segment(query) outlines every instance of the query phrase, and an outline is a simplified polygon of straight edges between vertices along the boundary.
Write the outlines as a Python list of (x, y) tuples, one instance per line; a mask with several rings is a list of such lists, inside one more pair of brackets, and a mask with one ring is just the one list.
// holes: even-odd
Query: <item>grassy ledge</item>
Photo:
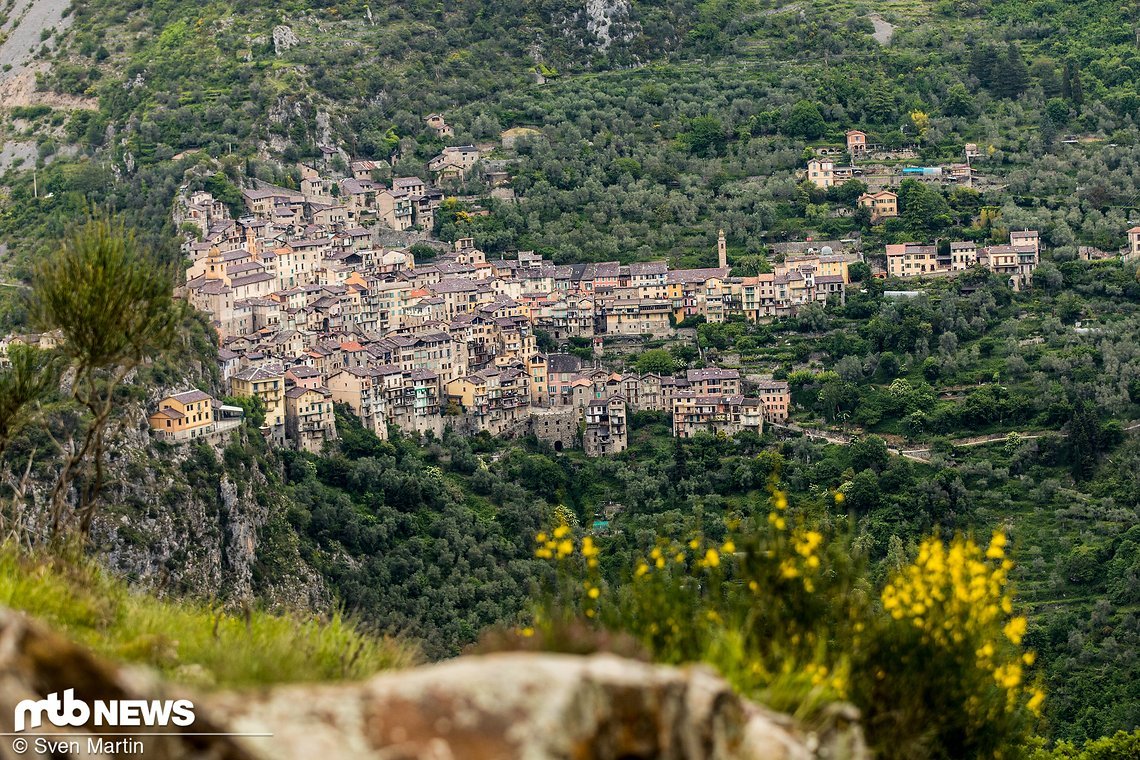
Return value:
[(366, 633), (339, 613), (327, 618), (308, 615), (278, 615), (256, 610), (235, 614), (204, 603), (187, 600), (170, 602), (131, 588), (86, 559), (70, 559), (26, 554), (8, 544), (0, 548), (0, 603), (37, 618), (99, 654), (117, 662), (151, 666), (173, 680), (200, 686), (240, 688), (292, 682), (359, 679), (380, 671), (410, 666), (419, 658), (416, 649), (407, 643)]

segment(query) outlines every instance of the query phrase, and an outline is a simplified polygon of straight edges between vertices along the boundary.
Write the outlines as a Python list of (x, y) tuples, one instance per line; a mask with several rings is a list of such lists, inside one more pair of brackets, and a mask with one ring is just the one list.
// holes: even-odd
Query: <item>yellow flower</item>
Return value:
[(544, 532), (540, 532), (536, 535), (535, 539), (537, 543), (543, 543), (547, 541), (547, 534)]
[(650, 558), (656, 559), (662, 556), (662, 552), (661, 552), (660, 548), (656, 547), (650, 552)]
[(845, 500), (845, 495), (841, 492), (835, 492), (834, 499), (837, 504), (842, 504)]
[(1028, 666), (1032, 666), (1036, 659), (1036, 653), (1032, 651), (1028, 651), (1023, 654), (1022, 657), (1023, 662)]
[(695, 550), (699, 548), (700, 543), (698, 539), (695, 538), (689, 541), (688, 545), (690, 549)]
[(655, 566), (659, 569), (664, 568), (665, 564), (665, 559), (662, 557), (658, 557), (655, 561)]
[(784, 530), (786, 527), (786, 520), (782, 517), (778, 517), (775, 522), (775, 527), (779, 530)]
[(573, 542), (567, 538), (558, 543), (557, 550), (558, 558), (560, 559), (573, 553)]
[[(675, 562), (679, 564), (684, 562), (685, 558), (684, 554), (682, 552), (678, 552), (674, 557)], [(661, 562), (661, 566), (665, 565), (663, 559)]]
[(581, 553), (584, 557), (589, 558), (593, 557), (599, 554), (599, 550), (594, 543), (591, 537), (587, 536), (582, 539)]
[(564, 537), (570, 533), (570, 529), (567, 525), (563, 524), (554, 530), (553, 534), (555, 538), (559, 539)]
[(759, 584), (754, 580), (748, 582), (749, 589), (754, 593), (759, 591)]
[(523, 628), (520, 632), (523, 637), (528, 637), (528, 638), (533, 636), (535, 632), (533, 627), (527, 627)]
[(788, 505), (786, 494), (781, 491), (776, 491), (774, 495), (774, 504), (777, 509), (782, 510), (787, 509)]
[(552, 558), (553, 554), (550, 549), (544, 548), (540, 548), (535, 551), (535, 556), (539, 558), (548, 559)]
[(638, 566), (635, 572), (635, 577), (640, 577), (644, 575), (649, 572), (649, 566), (644, 562), (638, 564)]
[(730, 539), (725, 542), (721, 547), (721, 551), (727, 554), (733, 553), (736, 549), (734, 542)]
[(590, 599), (598, 599), (600, 595), (600, 589), (597, 587), (591, 587), (587, 593)]
[(706, 565), (713, 568), (718, 567), (720, 563), (719, 555), (716, 549), (710, 547), (706, 552), (704, 559)]
[(1021, 668), (1019, 664), (1012, 663), (1006, 665), (1000, 666), (994, 670), (994, 677), (998, 684), (1007, 690), (1016, 688), (1021, 683)]
[(1045, 698), (1045, 695), (1043, 691), (1039, 689), (1034, 689), (1031, 696), (1026, 705), (1028, 710), (1035, 715), (1039, 715), (1041, 710), (1041, 706)]
[(1015, 645), (1020, 645), (1027, 628), (1027, 622), (1026, 618), (1021, 616), (1010, 619), (1004, 627), (1003, 631), (1007, 638)]

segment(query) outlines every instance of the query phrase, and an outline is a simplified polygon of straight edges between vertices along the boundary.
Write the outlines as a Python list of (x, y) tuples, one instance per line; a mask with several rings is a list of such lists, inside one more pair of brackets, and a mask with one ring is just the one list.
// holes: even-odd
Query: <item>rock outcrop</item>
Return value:
[[(229, 730), (198, 710), (193, 726), (182, 728), (55, 727), (49, 722), (18, 735), (14, 733), (17, 707), (23, 700), (39, 700), (53, 693), (62, 697), (67, 690), (74, 689), (74, 698), (89, 703), (117, 700), (175, 700), (190, 696), (167, 685), (146, 670), (115, 667), (96, 658), (84, 649), (18, 613), (0, 607), (0, 731), (7, 735), (0, 739), (0, 760), (15, 760), (19, 758), (64, 760), (96, 758), (139, 757), (137, 752), (89, 752), (89, 741), (111, 745), (129, 738), (142, 742), (145, 751), (141, 755), (151, 760), (255, 760), (256, 756), (238, 746), (233, 738), (219, 735)], [(54, 743), (49, 751), (41, 751), (37, 739)]]
[[(156, 728), (39, 727), (32, 733), (78, 740), (81, 752), (58, 746), (53, 758), (89, 757), (86, 740), (100, 734), (111, 740), (128, 737), (142, 741), (149, 760), (215, 759), (220, 760), (452, 760), (547, 759), (610, 760), (644, 758), (663, 760), (805, 760), (823, 758), (860, 760), (867, 757), (857, 724), (839, 710), (825, 730), (810, 734), (791, 719), (737, 697), (723, 680), (704, 668), (670, 669), (605, 654), (588, 656), (512, 653), (464, 657), (443, 663), (378, 676), (364, 683), (281, 687), (254, 693), (224, 693), (198, 697), (163, 682), (145, 670), (112, 666), (20, 614), (0, 609), (0, 731), (12, 733), (17, 703), (71, 690), (80, 701), (191, 699), (196, 717), (191, 726)], [(13, 753), (15, 739), (35, 740), (22, 735), (0, 741), (0, 759), (50, 756), (35, 750)], [(104, 751), (102, 757), (138, 756), (138, 746), (124, 752)]]
[(272, 31), (272, 36), (275, 55), (280, 55), (284, 52), (300, 44), (300, 40), (291, 27), (283, 25), (277, 25)]

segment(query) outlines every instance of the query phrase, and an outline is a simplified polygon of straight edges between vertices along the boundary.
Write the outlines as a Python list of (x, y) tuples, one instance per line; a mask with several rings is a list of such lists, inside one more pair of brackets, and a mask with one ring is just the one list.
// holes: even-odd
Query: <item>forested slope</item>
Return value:
[[(525, 445), (450, 437), (421, 449), (404, 440), (380, 444), (341, 419), (345, 446), (330, 456), (274, 455), (235, 444), (221, 460), (197, 450), (179, 468), (188, 484), (244, 471), (268, 506), (251, 569), (254, 590), (269, 594), (277, 565), (314, 571), (337, 599), (370, 624), (423, 639), (432, 656), (455, 652), (494, 622), (514, 623), (541, 568), (530, 555), (531, 539), (560, 503), (582, 524), (612, 500), (627, 507), (609, 548), (618, 553), (643, 552), (695, 515), (707, 535), (719, 539), (725, 514), (752, 516), (775, 469), (788, 484), (794, 509), (838, 525), (845, 519), (822, 496), (844, 488), (861, 542), (882, 577), (928, 532), (1010, 527), (1022, 596), (1034, 613), (1029, 633), (1050, 688), (1043, 733), (1082, 739), (1137, 725), (1136, 656), (1138, 630), (1137, 442), (1112, 424), (1138, 418), (1135, 268), (1077, 261), (1077, 245), (1117, 249), (1138, 216), (1140, 146), (1136, 2), (773, 2), (673, 0), (606, 4), (604, 19), (575, 2), (229, 2), (77, 0), (64, 30), (41, 55), (43, 104), (6, 109), (0, 140), (26, 147), (36, 158), (0, 174), (0, 243), (7, 245), (3, 279), (18, 279), (90, 203), (112, 205), (172, 261), (180, 257), (170, 206), (180, 186), (206, 187), (237, 207), (239, 187), (252, 176), (295, 187), (298, 161), (316, 160), (323, 144), (354, 158), (392, 159), (394, 175), (418, 174), (444, 143), (423, 126), (425, 114), (444, 111), (460, 142), (496, 143), (506, 127), (536, 126), (544, 136), (521, 147), (512, 170), (517, 203), (492, 200), (478, 181), (448, 192), (478, 197), (491, 214), (475, 217), (449, 203), (435, 232), (445, 241), (469, 235), (490, 255), (533, 248), (560, 261), (666, 257), (679, 266), (711, 265), (717, 228), (727, 229), (731, 262), (745, 275), (766, 267), (772, 241), (861, 234), (867, 252), (905, 240), (965, 239), (999, 243), (1011, 227), (1040, 228), (1048, 255), (1032, 292), (1014, 295), (992, 282), (932, 288), (914, 303), (893, 303), (874, 287), (831, 314), (814, 309), (773, 326), (703, 326), (700, 353), (675, 350), (679, 369), (714, 357), (792, 380), (802, 423), (847, 424), (935, 450), (930, 465), (885, 457), (885, 445), (850, 450), (804, 442), (705, 439), (673, 446), (660, 419), (636, 420), (635, 446), (623, 458), (590, 462)], [(912, 165), (959, 162), (966, 141), (980, 145), (978, 188), (931, 189), (912, 183), (900, 189), (902, 216), (878, 224), (851, 210), (860, 182), (822, 193), (798, 181), (807, 146), (840, 141), (855, 126), (886, 147), (914, 146)], [(947, 439), (1014, 429), (1044, 436), (991, 447), (956, 450)], [(5, 288), (4, 328), (25, 324), (20, 302)], [(146, 534), (108, 531), (109, 550)], [(137, 504), (127, 503), (115, 515), (141, 519)]]

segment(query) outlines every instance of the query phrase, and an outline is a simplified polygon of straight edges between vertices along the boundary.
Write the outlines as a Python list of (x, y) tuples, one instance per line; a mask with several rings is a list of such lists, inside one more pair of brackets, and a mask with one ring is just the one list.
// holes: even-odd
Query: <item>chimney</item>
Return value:
[(718, 238), (718, 266), (724, 268), (728, 266), (727, 259), (727, 250), (725, 234), (724, 230), (720, 228)]

